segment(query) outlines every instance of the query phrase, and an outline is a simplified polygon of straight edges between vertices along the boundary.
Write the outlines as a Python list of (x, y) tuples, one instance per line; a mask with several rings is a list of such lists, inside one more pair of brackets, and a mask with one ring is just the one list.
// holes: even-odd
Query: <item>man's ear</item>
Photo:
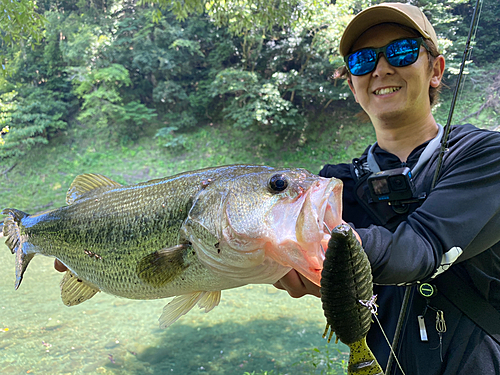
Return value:
[(350, 89), (354, 96), (357, 103), (359, 103), (357, 97), (355, 89), (350, 78), (347, 78), (347, 81)]
[(432, 74), (430, 82), (430, 86), (435, 88), (438, 87), (441, 82), (444, 73), (445, 67), (445, 61), (444, 56), (440, 55), (435, 58), (435, 59), (433, 63), (433, 67)]

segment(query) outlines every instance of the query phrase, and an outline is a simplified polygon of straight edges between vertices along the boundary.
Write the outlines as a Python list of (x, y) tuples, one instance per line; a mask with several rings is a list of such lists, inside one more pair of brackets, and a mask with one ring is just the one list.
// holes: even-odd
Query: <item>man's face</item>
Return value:
[[(357, 101), (371, 118), (372, 122), (379, 121), (388, 122), (394, 120), (407, 122), (430, 114), (429, 86), (438, 86), (442, 76), (442, 71), (429, 70), (429, 66), (427, 52), (424, 47), (420, 47), (420, 53), (416, 62), (406, 67), (394, 67), (389, 64), (383, 55), (379, 55), (379, 60), (374, 71), (362, 76), (350, 76), (349, 85)], [(418, 37), (415, 33), (397, 26), (388, 24), (381, 24), (370, 29), (359, 38), (354, 45), (352, 51), (368, 47), (382, 47), (395, 40), (407, 37)], [(444, 68), (444, 60), (442, 60), (442, 68)], [(437, 64), (440, 65), (440, 58)]]

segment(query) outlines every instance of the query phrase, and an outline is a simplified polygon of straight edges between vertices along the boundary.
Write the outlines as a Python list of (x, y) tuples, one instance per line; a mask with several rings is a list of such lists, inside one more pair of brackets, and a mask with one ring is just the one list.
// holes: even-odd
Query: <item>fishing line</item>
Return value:
[(400, 370), (403, 375), (405, 375), (405, 373), (399, 361), (387, 336), (377, 316), (378, 306), (376, 303), (377, 295), (373, 295), (368, 301), (359, 300), (359, 303), (368, 308), (371, 312), (377, 322), (382, 333), (390, 349), (392, 354), (395, 359)]
[[(472, 37), (472, 41), (476, 42), (476, 37), (478, 29), (478, 24), (481, 17), (482, 12), (482, 8), (485, 2), (481, 1), (477, 17), (478, 21), (474, 30), (474, 33)], [(465, 89), (465, 84), (467, 79), (467, 75), (466, 75), (461, 85), (459, 96), (457, 101), (460, 102), (462, 101), (464, 89)], [(473, 53), (474, 48), (472, 47), (468, 50), (467, 57), (467, 61), (470, 61)]]
[(389, 347), (394, 358), (402, 374), (405, 375), (405, 373), (393, 349), (393, 347), (390, 343), (390, 342), (384, 330), (383, 329), (381, 324), (377, 316), (374, 314), (375, 319), (377, 322)]
[(400, 367), (399, 362), (393, 350), (393, 347), (397, 349), (399, 342), (400, 335), (403, 325), (407, 319), (405, 318), (412, 290), (413, 290), (413, 286), (409, 285), (405, 287), (405, 291), (401, 308), (397, 323), (396, 329), (394, 335), (392, 346), (389, 344), (391, 347), (391, 352), (389, 356), (385, 374), (386, 375), (390, 374), (390, 373), (394, 359), (395, 359)]

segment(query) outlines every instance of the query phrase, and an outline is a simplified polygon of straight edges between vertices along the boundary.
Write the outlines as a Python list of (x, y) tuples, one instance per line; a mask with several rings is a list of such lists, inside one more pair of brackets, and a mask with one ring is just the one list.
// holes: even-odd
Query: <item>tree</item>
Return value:
[[(45, 22), (45, 18), (36, 12), (37, 7), (34, 0), (20, 0), (16, 1), (6, 0), (0, 0), (1, 8), (4, 12), (0, 12), (1, 38), (1, 42), (0, 47), (2, 52), (6, 46), (12, 45), (15, 43), (22, 43), (27, 39), (33, 38), (37, 42), (39, 42), (43, 34), (42, 30)], [(6, 58), (4, 54), (0, 52), (1, 68), (5, 75), (6, 72)]]
[(98, 133), (107, 132), (109, 137), (124, 141), (132, 139), (137, 139), (137, 133), (140, 129), (143, 122), (147, 122), (156, 116), (153, 110), (148, 108), (143, 104), (137, 101), (130, 101), (124, 105), (119, 89), (124, 86), (130, 86), (131, 82), (129, 77), (129, 73), (121, 64), (112, 64), (111, 66), (90, 72), (83, 81), (79, 81), (75, 90), (76, 94), (83, 99), (82, 110), (78, 117), (79, 120), (88, 124), (94, 124), (94, 130)]
[(282, 27), (290, 25), (290, 22), (311, 18), (320, 7), (330, 2), (318, 0), (233, 0), (225, 1), (203, 0), (188, 0), (184, 1), (174, 0), (153, 0), (152, 3), (159, 5), (161, 9), (165, 9), (173, 12), (179, 19), (183, 20), (192, 14), (199, 14), (207, 12), (217, 26), (225, 26), (235, 35), (240, 35), (249, 30), (269, 30), (276, 27)]

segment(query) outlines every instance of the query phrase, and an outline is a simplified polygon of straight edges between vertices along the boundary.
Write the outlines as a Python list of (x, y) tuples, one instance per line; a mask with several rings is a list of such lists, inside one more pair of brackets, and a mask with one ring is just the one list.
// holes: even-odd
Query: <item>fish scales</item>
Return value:
[(350, 355), (348, 369), (348, 374), (365, 375), (383, 374), (383, 372), (366, 343), (366, 337), (371, 325), (371, 310), (359, 302), (362, 301), (369, 301), (373, 294), (373, 289), (371, 267), (366, 254), (348, 224), (341, 224), (332, 231), (324, 261), (321, 282), (321, 299), (325, 317), (327, 321), (324, 337), (329, 329), (331, 330), (330, 338), (334, 332), (339, 340), (350, 347)]
[[(155, 285), (144, 284), (137, 275), (136, 264), (155, 249), (160, 249), (178, 244), (179, 230), (186, 217), (195, 195), (206, 187), (202, 183), (215, 173), (230, 173), (228, 176), (244, 172), (227, 168), (224, 170), (206, 170), (177, 177), (155, 180), (128, 187), (121, 186), (92, 190), (83, 196), (74, 204), (27, 218), (24, 224), (25, 234), (32, 245), (42, 249), (41, 253), (56, 257), (65, 264), (70, 264), (74, 270), (92, 284), (100, 285), (102, 291), (129, 298), (147, 299), (152, 298), (161, 298)], [(204, 270), (186, 248), (184, 255), (186, 262), (195, 263), (188, 269), (196, 274), (194, 281), (199, 278), (199, 272)], [(189, 272), (184, 275), (184, 281), (190, 282)]]
[[(166, 182), (158, 185), (154, 194), (148, 186), (143, 189), (117, 189), (109, 190), (95, 199), (96, 194), (90, 194), (77, 204), (73, 204), (56, 211), (42, 214), (45, 220), (38, 220), (38, 216), (24, 222), (25, 232), (33, 245), (54, 256), (66, 264), (71, 264), (73, 269), (80, 275), (85, 275), (87, 280), (94, 284), (98, 282), (103, 286), (103, 290), (134, 298), (132, 285), (138, 283), (133, 267), (129, 266), (150, 253), (151, 248), (156, 249), (176, 243), (178, 231), (184, 217), (172, 211), (172, 207), (182, 206), (186, 207), (187, 203), (180, 201), (163, 208), (161, 202), (169, 184)], [(148, 210), (149, 217), (139, 214), (145, 210)], [(190, 193), (183, 196), (189, 199)], [(153, 220), (156, 225), (150, 225)], [(140, 291), (147, 294), (147, 290)], [(109, 218), (111, 212), (113, 217)]]
[(16, 256), (16, 289), (20, 284), (26, 267), (36, 253), (57, 258), (69, 269), (61, 282), (61, 295), (64, 303), (69, 306), (81, 303), (100, 291), (123, 297), (137, 299), (152, 299), (176, 296), (166, 307), (160, 321), (161, 326), (167, 327), (197, 304), (208, 312), (220, 302), (220, 290), (237, 287), (250, 283), (274, 283), (293, 267), (319, 285), (323, 257), (321, 243), (328, 235), (322, 226), (333, 227), (340, 223), (342, 183), (338, 180), (321, 178), (301, 169), (279, 169), (265, 166), (234, 165), (225, 167), (209, 168), (124, 187), (102, 175), (88, 174), (78, 176), (67, 191), (67, 206), (31, 215), (15, 209), (4, 209), (5, 220), (3, 229), (7, 245)]

